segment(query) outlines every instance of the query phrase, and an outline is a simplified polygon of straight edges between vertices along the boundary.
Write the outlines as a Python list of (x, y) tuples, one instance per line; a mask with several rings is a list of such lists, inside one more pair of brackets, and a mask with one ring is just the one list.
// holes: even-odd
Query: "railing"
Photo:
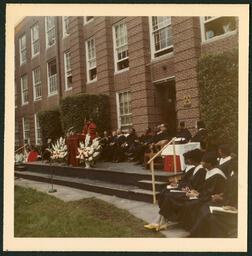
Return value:
[(154, 161), (169, 145), (173, 144), (173, 155), (174, 167), (174, 171), (175, 175), (177, 173), (176, 156), (175, 147), (175, 143), (176, 137), (174, 137), (158, 152), (148, 161), (149, 166), (150, 164), (150, 169), (152, 173), (152, 181), (153, 199), (153, 204), (156, 204), (156, 195), (155, 182), (154, 165)]

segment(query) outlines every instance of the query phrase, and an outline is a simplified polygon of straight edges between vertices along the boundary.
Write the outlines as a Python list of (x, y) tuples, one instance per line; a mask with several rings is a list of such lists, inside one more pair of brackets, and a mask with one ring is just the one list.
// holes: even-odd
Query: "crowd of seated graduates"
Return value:
[(165, 229), (169, 229), (169, 225), (176, 223), (185, 229), (187, 233), (184, 237), (237, 237), (237, 219), (238, 197), (238, 170), (237, 155), (231, 152), (230, 145), (224, 144), (219, 146), (217, 151), (211, 150), (204, 152), (202, 150), (196, 149), (186, 152), (184, 156), (187, 166), (181, 179), (177, 182), (173, 182), (166, 187), (157, 197), (159, 207), (159, 211), (155, 219), (152, 223), (145, 225), (146, 228), (158, 231)]

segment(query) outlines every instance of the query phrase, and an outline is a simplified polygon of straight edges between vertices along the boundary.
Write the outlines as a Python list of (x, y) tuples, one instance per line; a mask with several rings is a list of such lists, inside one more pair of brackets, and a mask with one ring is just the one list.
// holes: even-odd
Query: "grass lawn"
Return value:
[(14, 231), (15, 237), (163, 237), (162, 233), (157, 233), (153, 231), (147, 230), (142, 226), (146, 223), (132, 215), (128, 211), (117, 208), (113, 205), (98, 199), (94, 198), (83, 199), (78, 201), (65, 202), (53, 196), (48, 195), (29, 188), (26, 188), (15, 186), (15, 208)]

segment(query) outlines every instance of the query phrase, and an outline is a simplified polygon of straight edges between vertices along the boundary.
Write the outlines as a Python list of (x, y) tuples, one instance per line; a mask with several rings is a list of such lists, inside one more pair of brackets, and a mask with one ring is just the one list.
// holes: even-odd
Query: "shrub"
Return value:
[(204, 56), (199, 59), (197, 67), (199, 87), (200, 97), (200, 107), (202, 120), (204, 121), (209, 132), (209, 136), (214, 144), (228, 143), (232, 145), (237, 153), (238, 137), (238, 51), (235, 50), (231, 52), (225, 52), (220, 54)]
[(64, 132), (67, 132), (68, 129), (73, 127), (74, 132), (81, 133), (83, 128), (85, 119), (92, 118), (97, 127), (97, 132), (101, 133), (105, 130), (110, 130), (110, 117), (109, 96), (102, 94), (80, 94), (78, 95), (68, 96), (62, 99), (60, 105), (62, 125)]
[(38, 115), (40, 126), (42, 138), (42, 142), (44, 146), (47, 142), (47, 138), (49, 137), (53, 139), (54, 141), (63, 135), (61, 123), (59, 107), (55, 107), (53, 108), (52, 108), (38, 112)]

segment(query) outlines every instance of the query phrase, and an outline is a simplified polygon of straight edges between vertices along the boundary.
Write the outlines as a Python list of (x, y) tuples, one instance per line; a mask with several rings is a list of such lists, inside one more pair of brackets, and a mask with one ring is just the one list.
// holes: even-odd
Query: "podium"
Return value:
[[(178, 172), (183, 171), (186, 167), (184, 160), (183, 154), (188, 151), (195, 149), (200, 149), (200, 143), (198, 142), (190, 142), (192, 143), (180, 144), (175, 144), (176, 162), (177, 166), (177, 170)], [(161, 155), (165, 158), (164, 167), (164, 171), (169, 172), (174, 172), (174, 168), (173, 151), (173, 147), (172, 145), (168, 145), (164, 150)]]
[(78, 153), (79, 141), (84, 142), (85, 140), (85, 135), (79, 134), (74, 134), (76, 135), (71, 135), (67, 136), (66, 140), (67, 148), (67, 160), (68, 164), (72, 164), (74, 166), (79, 166), (79, 159), (76, 158), (76, 157)]

